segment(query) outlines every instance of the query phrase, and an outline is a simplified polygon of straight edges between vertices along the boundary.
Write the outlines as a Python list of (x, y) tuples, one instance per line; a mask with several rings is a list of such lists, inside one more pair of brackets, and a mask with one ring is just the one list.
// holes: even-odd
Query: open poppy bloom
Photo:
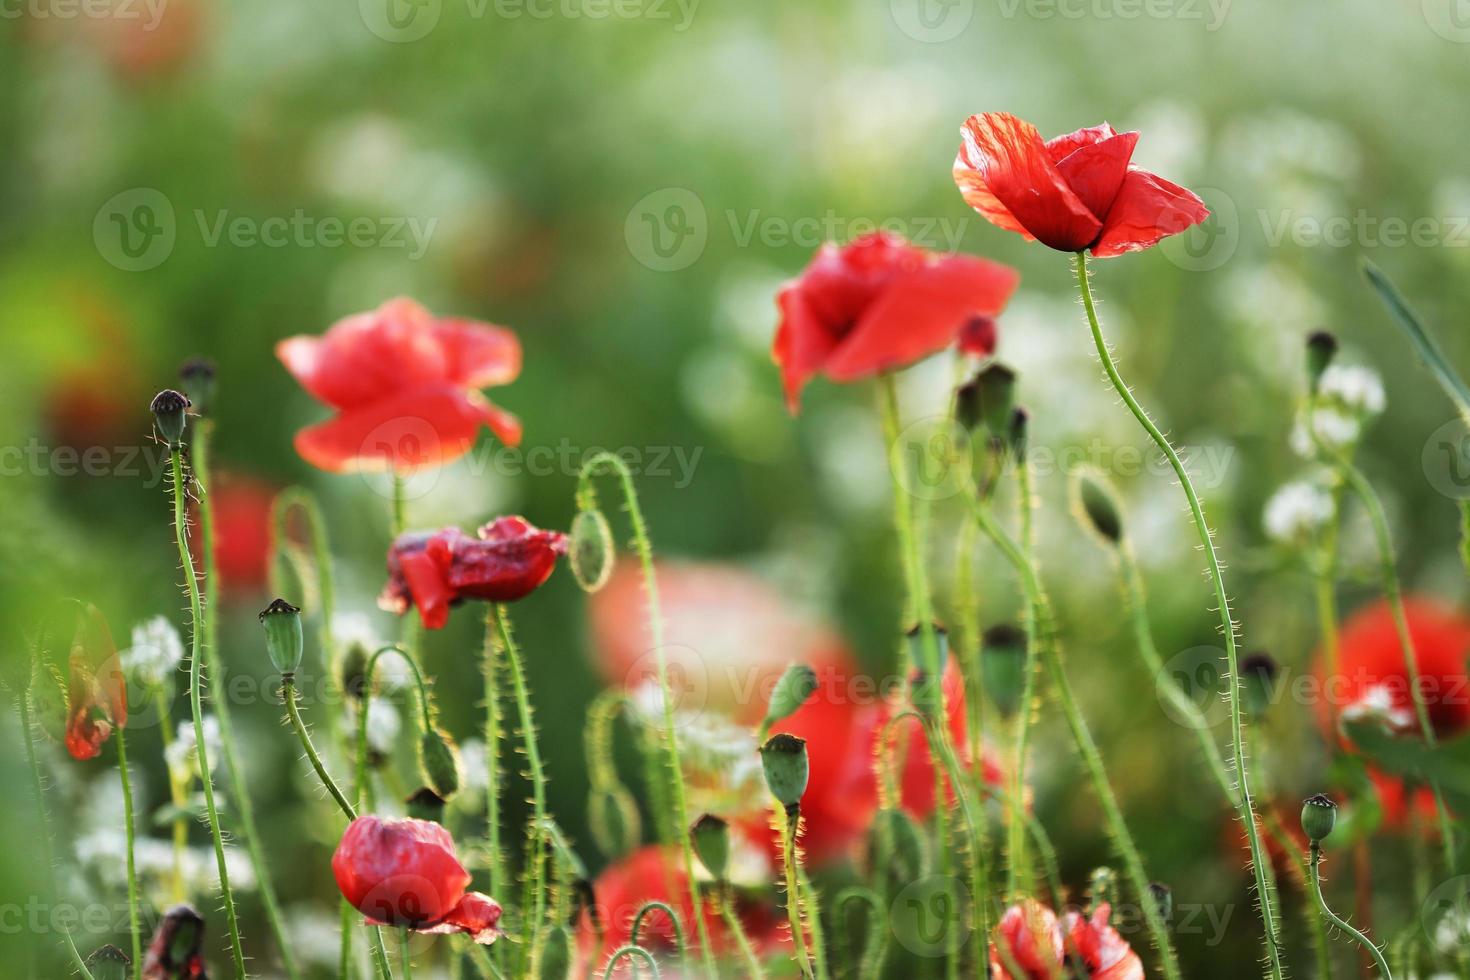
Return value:
[(417, 608), (425, 629), (441, 629), (447, 622), (449, 607), (469, 598), (508, 603), (524, 597), (544, 583), (554, 569), (557, 557), (566, 553), (567, 539), (563, 533), (538, 529), (519, 516), (505, 516), (481, 527), (473, 539), (453, 526), (434, 533), (406, 532), (393, 542), (388, 555), (389, 579), (379, 599), (379, 606), (401, 616), (412, 606)]
[(477, 943), (490, 944), (497, 938), (501, 906), (485, 894), (466, 891), (472, 877), (458, 860), (452, 836), (438, 823), (415, 819), (382, 819), (372, 815), (357, 817), (347, 828), (332, 858), (332, 868), (342, 896), (373, 924), (407, 928), (416, 932), (434, 934), (466, 933)]
[(996, 936), (990, 947), (990, 974), (1000, 980), (1048, 980), (1060, 976), (1106, 980), (1142, 980), (1145, 976), (1141, 961), (1128, 944), (1109, 923), (1110, 907), (1105, 903), (1099, 904), (1090, 917), (1069, 909), (1060, 923), (1051, 909), (1031, 900), (1008, 908), (997, 927)]
[[(771, 354), (781, 370), (789, 408), (796, 412), (802, 387), (818, 372), (836, 382), (850, 382), (906, 366), (965, 339), (967, 353), (989, 353), (976, 345), (994, 344), (993, 318), (1000, 313), (1019, 282), (1019, 274), (1008, 266), (967, 255), (937, 255), (892, 234), (879, 232), (859, 237), (846, 245), (824, 244), (799, 279), (783, 288), (777, 297), (781, 318)], [(992, 318), (991, 329), (969, 327), (974, 318)]]
[(1204, 220), (1210, 212), (1195, 193), (1129, 163), (1140, 134), (1136, 132), (1116, 133), (1107, 122), (1043, 142), (1035, 126), (1008, 113), (984, 113), (970, 117), (962, 128), (963, 140), (953, 167), (953, 176), (967, 203), (993, 224), (1062, 251), (1076, 252), (1088, 249), (1099, 259), (1145, 249)]
[(522, 432), (518, 419), (484, 399), (477, 389), (510, 383), (520, 373), (521, 347), (515, 335), (505, 328), (460, 318), (438, 319), (411, 299), (398, 298), (374, 310), (338, 320), (323, 336), (295, 336), (277, 343), (276, 356), (311, 395), (339, 412), (334, 418), (297, 432), (295, 448), (308, 463), (335, 473), (359, 467), (409, 473), (458, 458), (471, 449), (483, 424), (508, 445), (518, 445)]
[[(79, 761), (96, 758), (113, 731), (126, 725), (128, 709), (125, 677), (109, 627), (100, 610), (90, 604), (83, 604), (69, 652), (63, 699), (57, 673), (45, 664), (46, 677), (59, 683), (39, 686), (37, 695), (45, 704), (42, 714), (64, 715), (63, 741), (70, 755)], [(49, 691), (56, 691), (57, 697), (51, 699)], [(50, 702), (64, 700), (64, 705)]]

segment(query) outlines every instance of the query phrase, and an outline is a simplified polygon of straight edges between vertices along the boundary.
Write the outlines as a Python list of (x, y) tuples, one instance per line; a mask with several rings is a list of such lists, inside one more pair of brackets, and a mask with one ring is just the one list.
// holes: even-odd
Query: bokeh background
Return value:
[[(1366, 435), (1361, 461), (1386, 496), (1410, 588), (1461, 602), (1454, 505), (1422, 461), (1430, 435), (1453, 415), (1364, 287), (1356, 263), (1367, 254), (1397, 278), (1461, 364), (1470, 360), (1461, 325), (1470, 287), (1470, 178), (1462, 110), (1470, 79), (1470, 27), (1451, 0), (1350, 0), (1332, 5), (1186, 0), (874, 0), (767, 5), (708, 0), (501, 2), (104, 1), (92, 8), (32, 0), (4, 7), (0, 163), (0, 435), (6, 658), (23, 657), (20, 625), (57, 595), (97, 601), (123, 644), (133, 624), (160, 613), (184, 624), (178, 571), (146, 405), (191, 354), (219, 363), (216, 457), (225, 559), (221, 638), (229, 671), (267, 692), (274, 681), (253, 615), (266, 602), (263, 508), (273, 490), (299, 482), (321, 495), (328, 514), (345, 629), (391, 638), (399, 627), (375, 608), (390, 513), (382, 480), (313, 472), (291, 450), (292, 432), (323, 415), (274, 360), (274, 342), (406, 293), (437, 311), (510, 325), (526, 347), (523, 376), (492, 396), (526, 421), (525, 447), (553, 450), (545, 466), (491, 444), (414, 488), (412, 524), (470, 526), (503, 512), (564, 528), (572, 515), (576, 465), (590, 448), (630, 449), (661, 555), (736, 566), (778, 590), (794, 616), (829, 624), (870, 670), (891, 672), (902, 596), (872, 389), (814, 383), (797, 418), (787, 414), (769, 354), (777, 290), (827, 237), (844, 240), (883, 222), (929, 248), (979, 253), (1019, 267), (1024, 284), (1001, 323), (1001, 356), (1019, 370), (1040, 470), (1042, 559), (1059, 605), (1070, 666), (1153, 873), (1188, 901), (1233, 915), (1227, 939), (1180, 938), (1191, 977), (1246, 976), (1256, 947), (1238, 846), (1185, 730), (1168, 719), (1132, 656), (1108, 558), (1076, 529), (1065, 508), (1065, 466), (1089, 459), (1117, 480), (1151, 585), (1156, 636), (1166, 658), (1217, 642), (1192, 533), (1174, 487), (1099, 376), (1064, 257), (991, 227), (964, 206), (948, 174), (963, 118), (977, 110), (1013, 110), (1051, 134), (1102, 121), (1142, 131), (1137, 161), (1200, 192), (1217, 214), (1203, 230), (1141, 255), (1096, 264), (1095, 284), (1127, 377), (1195, 458), (1251, 648), (1267, 647), (1296, 675), (1308, 670), (1316, 636), (1308, 577), (1261, 529), (1265, 500), (1309, 468), (1289, 447), (1307, 330), (1337, 330), (1351, 359), (1383, 374), (1389, 410)], [(564, 571), (518, 610), (558, 817), (589, 858), (581, 716), (604, 679), (584, 597)], [(270, 697), (237, 708), (258, 807), (292, 917), (332, 955), (331, 830)], [(1076, 890), (1109, 847), (1055, 710), (1039, 725), (1035, 801)], [(117, 825), (112, 754), (82, 765), (47, 747), (61, 850)], [(479, 721), (479, 619), (463, 613), (425, 645), (450, 732), (471, 739)], [(7, 715), (0, 869), (7, 904), (41, 889), (18, 725)], [(1280, 705), (1262, 774), (1284, 801), (1317, 791), (1327, 759), (1307, 706)], [(941, 412), (956, 366), (946, 355), (907, 372), (901, 384), (913, 420)], [(131, 737), (145, 816), (167, 799), (160, 739), (145, 723)], [(994, 554), (976, 564), (985, 625), (1015, 617), (1015, 592)], [(946, 611), (958, 510), (936, 503), (934, 567)], [(1362, 528), (1349, 522), (1345, 610), (1371, 598)], [(99, 900), (118, 902), (120, 874), (98, 842), (76, 877)], [(710, 656), (741, 656), (746, 618), (733, 589), (729, 617), (711, 616)], [(53, 934), (6, 927), (4, 940), (36, 947), (39, 976), (55, 976)], [(1401, 885), (1382, 884), (1383, 929), (1414, 925)], [(1386, 838), (1377, 868), (1392, 883), (1400, 845)], [(254, 901), (245, 900), (246, 936), (265, 936)], [(74, 453), (101, 446), (90, 474)], [(359, 222), (348, 244), (330, 222)], [(1423, 218), (1421, 237), (1391, 230)]]

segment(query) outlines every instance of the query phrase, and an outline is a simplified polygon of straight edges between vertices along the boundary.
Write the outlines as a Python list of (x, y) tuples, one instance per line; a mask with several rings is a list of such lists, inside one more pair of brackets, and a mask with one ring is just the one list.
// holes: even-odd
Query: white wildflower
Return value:
[(488, 758), (485, 744), (481, 739), (473, 738), (460, 743), (459, 752), (462, 764), (462, 792), (469, 794), (479, 794), (485, 791), (488, 785)]
[(1317, 448), (1312, 437), (1312, 431), (1316, 436), (1316, 441), (1329, 449), (1337, 450), (1348, 448), (1357, 442), (1361, 434), (1362, 424), (1359, 418), (1335, 407), (1319, 407), (1311, 413), (1311, 431), (1307, 427), (1306, 420), (1299, 417), (1290, 437), (1291, 449), (1304, 458), (1314, 458), (1317, 454)]
[(1310, 539), (1332, 519), (1334, 512), (1332, 495), (1319, 485), (1303, 481), (1284, 484), (1267, 502), (1262, 523), (1268, 537), (1281, 544), (1301, 544)]
[[(380, 754), (386, 754), (392, 751), (402, 726), (400, 711), (396, 705), (387, 699), (375, 696), (368, 699), (366, 719), (366, 737), (369, 748)], [(357, 712), (360, 710), (355, 702), (349, 705), (348, 714), (354, 733), (358, 727)]]
[[(195, 729), (192, 721), (179, 722), (176, 738), (165, 750), (166, 763), (172, 776), (181, 782), (187, 782), (199, 776), (197, 745)], [(222, 753), (222, 741), (217, 717), (205, 714), (201, 723), (204, 732), (206, 749), (212, 770), (218, 767)]]
[(1386, 406), (1386, 396), (1381, 378), (1373, 369), (1364, 366), (1331, 364), (1322, 374), (1318, 387), (1319, 397), (1326, 401), (1333, 402), (1364, 419), (1382, 414)]
[(174, 625), (163, 616), (157, 616), (133, 626), (130, 648), (121, 653), (121, 660), (124, 670), (138, 682), (148, 687), (161, 687), (179, 667), (185, 655), (182, 639)]
[(1342, 720), (1349, 722), (1374, 720), (1380, 722), (1396, 733), (1405, 734), (1418, 730), (1414, 714), (1408, 708), (1396, 705), (1392, 691), (1385, 685), (1380, 684), (1369, 687), (1358, 699), (1343, 710)]

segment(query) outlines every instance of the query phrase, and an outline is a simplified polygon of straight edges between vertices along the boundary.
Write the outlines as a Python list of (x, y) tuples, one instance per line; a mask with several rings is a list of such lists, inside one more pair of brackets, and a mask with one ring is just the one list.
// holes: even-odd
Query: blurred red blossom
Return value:
[[(1049, 980), (1060, 975), (1098, 980), (1142, 980), (1145, 976), (1140, 958), (1109, 923), (1111, 908), (1102, 902), (1089, 917), (1076, 910), (1068, 910), (1060, 923), (1052, 910), (1032, 900), (1008, 908), (996, 929), (996, 936), (990, 947), (990, 973), (1000, 980)], [(1022, 972), (1018, 973), (1007, 967), (1007, 961)]]
[(443, 825), (419, 819), (384, 819), (370, 815), (358, 817), (348, 826), (332, 858), (332, 868), (342, 896), (372, 923), (407, 928), (417, 932), (438, 934), (467, 933), (476, 943), (489, 944), (495, 940), (502, 907), (483, 893), (466, 891), (472, 877), (459, 861), (453, 839)]
[(967, 203), (993, 224), (1058, 250), (1074, 252), (1090, 249), (1095, 257), (1109, 257), (1147, 248), (1204, 220), (1210, 213), (1201, 200), (1190, 191), (1130, 163), (1139, 136), (1137, 132), (1116, 133), (1107, 122), (1043, 142), (1035, 126), (1008, 113), (991, 112), (971, 116), (962, 127), (963, 140), (953, 167), (953, 176)]
[[(875, 232), (843, 245), (824, 244), (800, 277), (779, 292), (780, 321), (771, 354), (781, 370), (788, 405), (794, 413), (798, 408), (801, 390), (816, 373), (838, 382), (850, 382), (906, 366), (963, 340), (969, 354), (987, 342), (985, 331), (971, 328), (974, 317), (993, 318), (1002, 311), (1019, 282), (1019, 273), (1007, 266), (974, 256), (934, 254), (891, 233)], [(993, 328), (987, 341), (993, 351)]]
[[(271, 553), (271, 519), (276, 488), (260, 479), (241, 473), (223, 471), (217, 473), (206, 490), (212, 509), (214, 524), (214, 556), (220, 582), (213, 594), (238, 599), (240, 593), (252, 594), (267, 583)], [(191, 551), (196, 555), (203, 555), (197, 507), (191, 506), (192, 513), (189, 527)]]
[(100, 610), (86, 603), (81, 610), (69, 652), (66, 688), (66, 720), (64, 740), (68, 752), (77, 760), (88, 760), (96, 757), (113, 731), (126, 725), (128, 712), (126, 682), (111, 631)]
[(415, 606), (426, 629), (440, 629), (447, 623), (449, 607), (470, 598), (507, 603), (524, 597), (543, 584), (553, 571), (557, 557), (566, 553), (566, 536), (559, 532), (538, 529), (519, 516), (503, 516), (481, 527), (473, 539), (453, 526), (436, 532), (410, 532), (399, 536), (390, 548), (387, 560), (389, 579), (378, 601), (381, 607), (400, 616)]
[(310, 464), (335, 473), (355, 468), (386, 469), (404, 474), (457, 459), (472, 448), (483, 424), (509, 446), (520, 443), (521, 422), (483, 397), (476, 389), (507, 384), (516, 378), (521, 368), (521, 346), (513, 333), (502, 327), (465, 319), (436, 318), (412, 299), (397, 298), (374, 310), (340, 319), (323, 336), (293, 336), (276, 344), (276, 355), (308, 393), (339, 412), (334, 418), (299, 431), (294, 442), (298, 453)]

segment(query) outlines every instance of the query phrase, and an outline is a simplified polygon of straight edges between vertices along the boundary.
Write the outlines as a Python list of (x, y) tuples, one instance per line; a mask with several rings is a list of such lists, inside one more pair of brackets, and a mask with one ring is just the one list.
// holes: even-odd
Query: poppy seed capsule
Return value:
[(571, 524), (568, 542), (568, 558), (574, 577), (581, 588), (589, 594), (600, 591), (610, 578), (615, 562), (615, 550), (611, 530), (605, 516), (599, 508), (580, 510)]
[(304, 646), (300, 609), (281, 598), (276, 598), (257, 616), (266, 631), (268, 653), (273, 664), (284, 678), (292, 678), (302, 662)]
[(1337, 804), (1325, 794), (1318, 793), (1304, 801), (1301, 814), (1301, 826), (1303, 831), (1313, 844), (1318, 844), (1329, 836), (1335, 827)]
[(817, 689), (818, 681), (815, 672), (808, 664), (794, 663), (788, 666), (776, 683), (768, 703), (768, 710), (763, 724), (767, 728), (795, 713)]
[(880, 810), (874, 823), (873, 844), (876, 853), (881, 853), (878, 849), (886, 843), (890, 850), (888, 873), (898, 882), (909, 882), (918, 880), (928, 874), (929, 864), (926, 843), (914, 820), (899, 807)]
[(1322, 375), (1334, 359), (1339, 347), (1339, 343), (1333, 334), (1324, 330), (1318, 330), (1309, 334), (1306, 343), (1306, 369), (1309, 392), (1315, 394)]
[(1149, 883), (1148, 890), (1149, 898), (1153, 903), (1161, 919), (1167, 922), (1172, 918), (1173, 908), (1173, 900), (1172, 891), (1169, 886), (1161, 882), (1155, 881)]
[(411, 818), (442, 824), (446, 801), (438, 794), (428, 787), (422, 787), (405, 801), (407, 815)]
[(196, 357), (184, 362), (180, 369), (180, 379), (185, 393), (198, 414), (205, 415), (210, 413), (214, 399), (216, 380), (216, 370), (214, 362), (206, 358)]
[(172, 389), (165, 389), (157, 394), (152, 401), (151, 408), (157, 430), (171, 450), (181, 448), (183, 434), (186, 424), (186, 410), (192, 405), (186, 396)]
[(366, 674), (369, 652), (362, 643), (354, 641), (348, 644), (341, 656), (337, 672), (344, 694), (358, 702), (367, 695), (366, 686), (367, 681)]
[(542, 939), (540, 953), (539, 977), (543, 980), (564, 980), (571, 975), (573, 963), (571, 932), (563, 925), (557, 924), (546, 931)]
[(719, 817), (706, 813), (701, 816), (695, 821), (690, 830), (691, 842), (696, 855), (716, 881), (724, 881), (727, 875), (730, 849), (730, 843), (728, 822)]
[(1275, 699), (1275, 688), (1280, 669), (1279, 665), (1269, 653), (1258, 651), (1247, 656), (1241, 660), (1239, 667), (1241, 680), (1242, 706), (1251, 719), (1256, 720), (1263, 718)]
[(421, 769), (427, 783), (437, 794), (445, 799), (452, 797), (458, 790), (461, 784), (461, 764), (458, 752), (449, 736), (440, 729), (431, 726), (424, 731), (419, 743), (419, 759)]
[(789, 810), (797, 808), (804, 793), (809, 779), (809, 762), (805, 740), (789, 734), (781, 733), (771, 737), (760, 749), (766, 783), (773, 797)]
[(994, 437), (1001, 437), (1007, 433), (1014, 401), (1016, 374), (1012, 369), (998, 362), (991, 362), (955, 391), (955, 418), (969, 433), (983, 427)]
[(926, 641), (923, 629), (916, 623), (905, 634), (909, 652), (910, 662), (918, 667), (921, 672), (936, 677), (941, 676), (949, 655), (949, 643), (947, 629), (941, 624), (936, 622), (932, 624), (933, 643), (931, 656), (930, 645)]
[(594, 788), (589, 796), (588, 811), (590, 831), (597, 846), (607, 858), (617, 858), (629, 853), (636, 847), (641, 837), (641, 821), (636, 804), (626, 789), (620, 786), (604, 788)]
[(125, 980), (130, 974), (131, 961), (118, 947), (111, 945), (104, 945), (93, 952), (86, 960), (87, 968), (95, 980)]
[(1014, 717), (1020, 708), (1024, 690), (1026, 662), (1026, 636), (1022, 631), (1009, 624), (1002, 624), (985, 631), (982, 642), (981, 671), (985, 690), (1005, 720)]
[(1108, 479), (1100, 472), (1086, 466), (1073, 471), (1070, 486), (1074, 515), (1082, 527), (1095, 535), (1105, 547), (1115, 547), (1121, 543), (1123, 535), (1123, 524), (1120, 507), (1115, 490)]

